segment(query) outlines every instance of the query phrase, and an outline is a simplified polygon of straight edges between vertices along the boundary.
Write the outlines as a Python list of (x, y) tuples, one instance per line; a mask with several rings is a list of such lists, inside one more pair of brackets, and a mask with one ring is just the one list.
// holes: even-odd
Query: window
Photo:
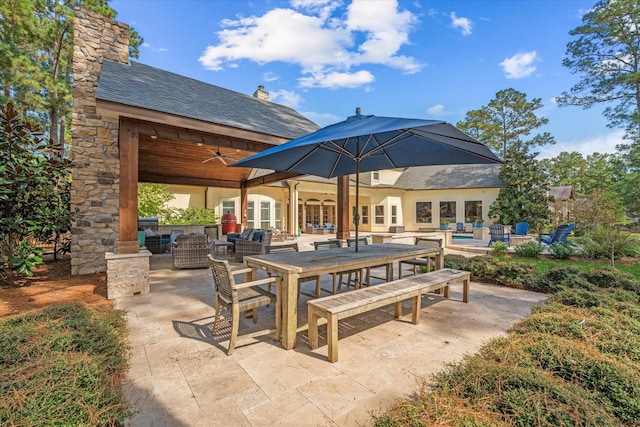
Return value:
[(375, 181), (379, 181), (379, 173), (378, 171), (374, 171), (372, 174), (372, 180)]
[(275, 204), (275, 227), (278, 231), (283, 229), (282, 222), (282, 216), (283, 218), (282, 211), (282, 202), (280, 201), (276, 201)]
[(482, 218), (482, 201), (465, 201), (465, 222), (474, 222)]
[(384, 206), (382, 205), (376, 205), (374, 208), (374, 220), (376, 225), (384, 225), (385, 221), (384, 214)]
[(235, 215), (235, 201), (231, 200), (227, 200), (222, 202), (222, 215), (226, 214), (228, 212), (231, 214)]
[(260, 201), (260, 228), (264, 230), (268, 230), (271, 224), (270, 221), (271, 203), (267, 201)]
[(440, 222), (456, 223), (456, 201), (444, 201), (440, 203)]
[[(368, 224), (368, 219), (369, 213), (368, 206), (361, 206), (361, 212), (359, 224)], [(353, 216), (355, 216), (355, 205), (352, 209)]]
[(247, 227), (252, 228), (256, 228), (255, 223), (255, 222), (254, 201), (248, 201), (247, 208)]
[(392, 205), (391, 208), (391, 225), (397, 225), (397, 207), (396, 205)]
[(432, 202), (416, 202), (416, 223), (432, 223)]

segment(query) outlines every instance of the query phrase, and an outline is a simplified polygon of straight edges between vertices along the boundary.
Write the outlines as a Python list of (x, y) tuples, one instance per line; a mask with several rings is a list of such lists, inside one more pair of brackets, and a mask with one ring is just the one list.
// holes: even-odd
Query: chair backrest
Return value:
[(558, 242), (567, 243), (567, 238), (575, 226), (575, 222), (571, 224), (564, 224), (557, 227), (552, 237), (552, 243)]
[(204, 234), (191, 234), (187, 235), (183, 234), (176, 237), (176, 247), (181, 249), (200, 248), (207, 246), (207, 236)]
[(464, 223), (460, 222), (457, 222), (456, 225), (456, 231), (459, 232), (464, 232), (465, 230)]
[(337, 248), (341, 247), (339, 241), (335, 240), (331, 240), (329, 241), (318, 241), (314, 242), (313, 241), (315, 250), (325, 250), (330, 249)]
[(300, 251), (297, 243), (291, 243), (293, 244), (289, 244), (270, 246), (266, 246), (265, 248), (265, 252), (266, 254), (275, 253), (296, 252)]
[(499, 224), (493, 224), (489, 226), (490, 240), (491, 241), (503, 241), (505, 237), (504, 226), (505, 225)]
[[(368, 239), (365, 237), (360, 237), (362, 238), (358, 238), (358, 244), (361, 245), (368, 245)], [(348, 247), (352, 247), (355, 246), (356, 239), (354, 238), (351, 238), (347, 239), (347, 245)]]
[(235, 283), (231, 268), (227, 260), (220, 260), (214, 259), (209, 253), (208, 257), (209, 261), (209, 265), (213, 275), (214, 285), (216, 291), (220, 297), (230, 303), (237, 303), (238, 301), (237, 291), (235, 289)]
[(439, 248), (443, 247), (442, 246), (442, 240), (440, 239), (436, 239), (426, 238), (416, 237), (415, 245), (420, 246)]
[(246, 228), (246, 229), (242, 231), (242, 232), (238, 238), (241, 239), (247, 240), (250, 239), (253, 234), (254, 230), (253, 228)]
[(529, 228), (529, 224), (526, 222), (520, 222), (515, 225), (515, 230), (514, 234), (516, 235), (520, 235), (525, 236), (528, 232)]

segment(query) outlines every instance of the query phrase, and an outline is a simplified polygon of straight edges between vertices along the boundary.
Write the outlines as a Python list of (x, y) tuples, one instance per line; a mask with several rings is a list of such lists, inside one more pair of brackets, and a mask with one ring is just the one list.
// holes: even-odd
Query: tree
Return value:
[(540, 230), (548, 221), (549, 215), (548, 200), (547, 196), (548, 190), (543, 169), (539, 167), (538, 163), (535, 158), (536, 153), (529, 153), (524, 145), (512, 144), (508, 149), (505, 161), (498, 176), (507, 186), (500, 191), (498, 197), (491, 205), (488, 213), (490, 217), (498, 217), (500, 223), (513, 225), (520, 221), (528, 222), (533, 230)]
[(582, 17), (583, 24), (569, 32), (577, 38), (568, 43), (563, 65), (581, 76), (579, 82), (557, 99), (560, 106), (577, 105), (586, 109), (598, 104), (608, 104), (603, 113), (608, 120), (610, 127), (621, 127), (626, 130), (628, 138), (638, 140), (640, 132), (640, 4), (637, 0), (601, 0)]
[(71, 220), (69, 205), (70, 162), (57, 152), (51, 141), (44, 140), (38, 127), (23, 120), (11, 104), (0, 106), (0, 155), (3, 159), (0, 163), (0, 280), (13, 283), (16, 274), (32, 275), (31, 269), (41, 263), (40, 250), (34, 247), (33, 242), (42, 242), (56, 238), (70, 229)]
[(143, 183), (138, 184), (138, 217), (157, 217), (161, 219), (165, 219), (171, 215), (171, 209), (165, 205), (176, 197), (168, 190), (168, 186), (163, 184)]
[[(64, 147), (66, 139), (70, 133), (71, 95), (72, 82), (71, 63), (73, 51), (73, 16), (75, 8), (81, 6), (99, 13), (110, 18), (115, 18), (117, 12), (108, 6), (108, 0), (7, 0), (0, 3), (0, 85), (0, 104), (12, 102), (17, 109), (36, 119), (54, 144)], [(130, 54), (136, 58), (142, 39), (133, 28), (130, 35)]]
[(478, 110), (473, 110), (467, 113), (464, 120), (455, 125), (460, 129), (468, 133), (485, 144), (495, 152), (501, 153), (502, 160), (506, 159), (507, 152), (511, 146), (516, 145), (520, 146), (527, 151), (533, 147), (556, 143), (554, 138), (548, 133), (537, 134), (527, 141), (520, 138), (529, 136), (535, 129), (547, 123), (549, 119), (542, 117), (537, 117), (535, 111), (542, 108), (541, 98), (535, 98), (528, 102), (525, 94), (510, 88), (496, 92), (496, 97)]
[(582, 178), (585, 174), (587, 167), (587, 162), (581, 154), (577, 152), (562, 152), (554, 158), (548, 159), (544, 159), (539, 162), (540, 167), (545, 170), (548, 182), (550, 186), (563, 186), (568, 185), (573, 186), (577, 197), (582, 197), (584, 194)]

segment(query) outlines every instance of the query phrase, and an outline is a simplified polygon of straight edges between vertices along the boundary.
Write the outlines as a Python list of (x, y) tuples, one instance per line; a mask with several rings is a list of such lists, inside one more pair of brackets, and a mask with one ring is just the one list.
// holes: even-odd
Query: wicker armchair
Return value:
[(145, 247), (153, 254), (158, 254), (163, 253), (169, 250), (170, 244), (168, 243), (163, 243), (163, 236), (159, 235), (153, 236), (145, 236)]
[(239, 239), (235, 241), (235, 257), (237, 262), (242, 262), (244, 256), (265, 254), (265, 247), (270, 246), (272, 238), (272, 230), (254, 230), (252, 240), (243, 240)]
[(173, 268), (205, 268), (209, 266), (208, 257), (207, 257), (210, 253), (210, 249), (207, 243), (207, 236), (204, 234), (191, 234), (187, 235), (180, 235), (176, 237), (175, 245), (172, 249)]

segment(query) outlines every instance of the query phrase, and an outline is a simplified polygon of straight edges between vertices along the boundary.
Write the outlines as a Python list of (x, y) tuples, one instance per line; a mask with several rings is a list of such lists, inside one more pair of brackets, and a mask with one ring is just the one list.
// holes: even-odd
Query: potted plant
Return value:
[(443, 230), (448, 230), (449, 228), (449, 222), (445, 221), (441, 221), (440, 224), (440, 229)]
[(482, 218), (477, 218), (479, 219), (476, 219), (474, 227), (479, 228), (483, 227), (483, 224), (484, 222)]

